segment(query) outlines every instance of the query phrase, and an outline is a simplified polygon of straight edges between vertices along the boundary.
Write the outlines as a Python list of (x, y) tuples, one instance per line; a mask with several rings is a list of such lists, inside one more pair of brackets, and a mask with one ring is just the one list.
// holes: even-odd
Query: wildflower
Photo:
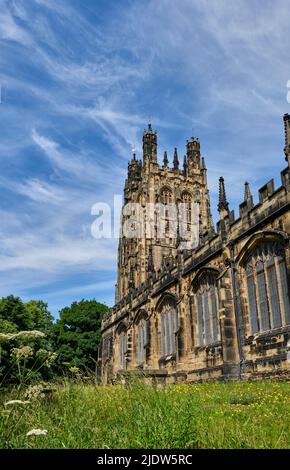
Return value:
[(25, 397), (32, 400), (45, 397), (45, 395), (43, 392), (43, 388), (44, 388), (42, 384), (38, 384), (36, 385), (32, 385), (29, 387), (28, 388), (25, 393)]
[(43, 365), (47, 366), (49, 369), (51, 366), (55, 361), (57, 357), (57, 354), (54, 352), (45, 350), (45, 349), (40, 348), (37, 352), (36, 355), (39, 359), (43, 361)]
[(44, 429), (32, 429), (31, 431), (27, 432), (26, 436), (30, 436), (34, 435), (38, 436), (39, 435), (46, 435), (48, 431)]
[(29, 386), (26, 391), (25, 393), (25, 397), (31, 400), (42, 399), (47, 398), (51, 398), (53, 394), (56, 390), (56, 388), (44, 383), (40, 383), (38, 384)]
[(45, 362), (45, 364), (47, 367), (51, 367), (51, 366), (55, 361), (58, 355), (56, 354), (58, 353), (53, 352), (49, 352), (48, 356)]
[(17, 404), (28, 404), (31, 402), (27, 401), (17, 400), (19, 399), (15, 400), (11, 400), (5, 403), (4, 402), (4, 406), (12, 405)]
[(36, 356), (40, 358), (41, 359), (45, 359), (48, 353), (49, 352), (45, 349), (41, 348), (36, 352)]
[(33, 349), (29, 346), (24, 346), (20, 348), (13, 348), (12, 351), (12, 355), (16, 357), (15, 358), (19, 360), (20, 358), (26, 359), (32, 356), (33, 356)]
[(21, 331), (17, 333), (11, 333), (3, 334), (5, 333), (0, 333), (0, 340), (8, 340), (6, 341), (13, 340), (19, 338), (34, 339), (40, 337), (44, 337), (46, 336), (44, 333), (37, 330), (32, 330), (28, 331)]

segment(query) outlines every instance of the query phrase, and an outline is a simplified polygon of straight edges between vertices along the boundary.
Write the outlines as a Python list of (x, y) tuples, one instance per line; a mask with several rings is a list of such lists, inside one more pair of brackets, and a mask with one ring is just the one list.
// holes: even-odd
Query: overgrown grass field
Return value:
[[(270, 382), (261, 382), (186, 384), (172, 385), (162, 389), (156, 389), (137, 383), (124, 387), (120, 385), (103, 387), (70, 382), (58, 385), (52, 396), (41, 395), (28, 400), (15, 391), (1, 397), (0, 437), (1, 448), (169, 448), (289, 448), (290, 440), (290, 382)], [(34, 428), (48, 431), (45, 435), (27, 435)], [(13, 399), (21, 399), (25, 402), (6, 404)]]

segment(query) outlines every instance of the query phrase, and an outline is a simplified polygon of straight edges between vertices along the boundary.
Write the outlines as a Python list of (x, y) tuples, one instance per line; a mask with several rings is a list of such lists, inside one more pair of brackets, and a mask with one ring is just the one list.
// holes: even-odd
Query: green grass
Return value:
[[(16, 398), (11, 391), (9, 395), (3, 394), (1, 398), (0, 433), (0, 447), (5, 448), (189, 448), (289, 448), (290, 413), (289, 382), (268, 382), (184, 384), (168, 386), (163, 389), (155, 389), (136, 383), (127, 388), (118, 385), (105, 387), (72, 383), (67, 382), (56, 390), (52, 398), (39, 398), (27, 404), (4, 405), (5, 401)], [(26, 433), (34, 428), (47, 429), (47, 435), (27, 437)]]

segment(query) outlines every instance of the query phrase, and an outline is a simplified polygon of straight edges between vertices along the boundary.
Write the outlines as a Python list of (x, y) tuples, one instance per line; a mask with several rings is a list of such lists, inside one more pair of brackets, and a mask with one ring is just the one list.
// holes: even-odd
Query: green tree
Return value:
[[(47, 304), (40, 300), (32, 300), (25, 303), (18, 297), (11, 295), (0, 299), (0, 341), (1, 353), (0, 377), (5, 378), (5, 384), (17, 381), (19, 377), (19, 368), (15, 359), (16, 350), (20, 351), (22, 347), (27, 346), (31, 347), (33, 353), (24, 361), (27, 374), (33, 379), (44, 377), (46, 379), (52, 376), (52, 372), (50, 367), (39, 367), (43, 362), (37, 352), (42, 350), (42, 356), (46, 353), (51, 356), (52, 352), (50, 333), (53, 323), (53, 317), (48, 310)], [(35, 334), (32, 338), (29, 333), (26, 335), (19, 332), (30, 332), (34, 329), (45, 334), (45, 337)], [(33, 366), (34, 372), (32, 375), (28, 370)], [(39, 374), (36, 373), (39, 368)]]
[(31, 300), (24, 304), (27, 315), (32, 321), (33, 325), (33, 329), (35, 329), (43, 332), (49, 334), (53, 323), (54, 318), (48, 310), (48, 304), (40, 300)]
[(1, 298), (0, 301), (0, 331), (5, 332), (34, 330), (38, 330), (48, 334), (53, 322), (53, 317), (48, 310), (48, 304), (40, 300), (31, 300), (25, 303), (18, 297), (11, 295), (10, 296)]
[(60, 319), (54, 324), (52, 336), (55, 347), (58, 353), (58, 363), (61, 369), (64, 363), (71, 366), (94, 369), (97, 358), (97, 353), (101, 335), (100, 331), (102, 318), (104, 314), (108, 311), (108, 307), (94, 300), (83, 300), (79, 302), (75, 302), (69, 307), (65, 307), (60, 312)]
[(21, 299), (12, 295), (11, 296), (0, 298), (0, 319), (6, 321), (15, 326), (17, 330), (26, 330), (33, 329), (33, 322), (32, 318), (27, 310), (26, 312), (25, 306)]

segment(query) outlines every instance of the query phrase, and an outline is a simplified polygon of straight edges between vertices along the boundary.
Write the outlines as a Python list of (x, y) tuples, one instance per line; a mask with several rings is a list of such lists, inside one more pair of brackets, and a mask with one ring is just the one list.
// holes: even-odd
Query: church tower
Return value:
[[(195, 229), (198, 222), (198, 243), (213, 235), (214, 229), (210, 208), (210, 203), (205, 162), (201, 156), (199, 139), (192, 137), (186, 144), (186, 152), (181, 170), (177, 148), (174, 149), (171, 168), (167, 152), (165, 150), (162, 165), (158, 164), (157, 147), (157, 132), (152, 130), (151, 123), (143, 134), (143, 160), (137, 160), (135, 153), (128, 165), (128, 175), (125, 183), (124, 194), (124, 204), (122, 214), (121, 227), (128, 229), (128, 224), (132, 224), (133, 236), (129, 237), (121, 230), (118, 253), (118, 277), (116, 287), (116, 304), (129, 294), (132, 289), (136, 289), (150, 277), (153, 273), (171, 263), (179, 251), (183, 250), (181, 242), (180, 231), (181, 223), (186, 225), (189, 232)], [(172, 214), (169, 209), (173, 206), (177, 208), (177, 221), (176, 232), (173, 237), (170, 229), (172, 222)], [(193, 220), (197, 215), (192, 213), (190, 208), (193, 203), (197, 203), (198, 213), (198, 221)], [(188, 211), (180, 213), (178, 207), (182, 203), (189, 207)], [(157, 227), (161, 216), (164, 230), (160, 235)], [(160, 208), (160, 213), (156, 208)]]

